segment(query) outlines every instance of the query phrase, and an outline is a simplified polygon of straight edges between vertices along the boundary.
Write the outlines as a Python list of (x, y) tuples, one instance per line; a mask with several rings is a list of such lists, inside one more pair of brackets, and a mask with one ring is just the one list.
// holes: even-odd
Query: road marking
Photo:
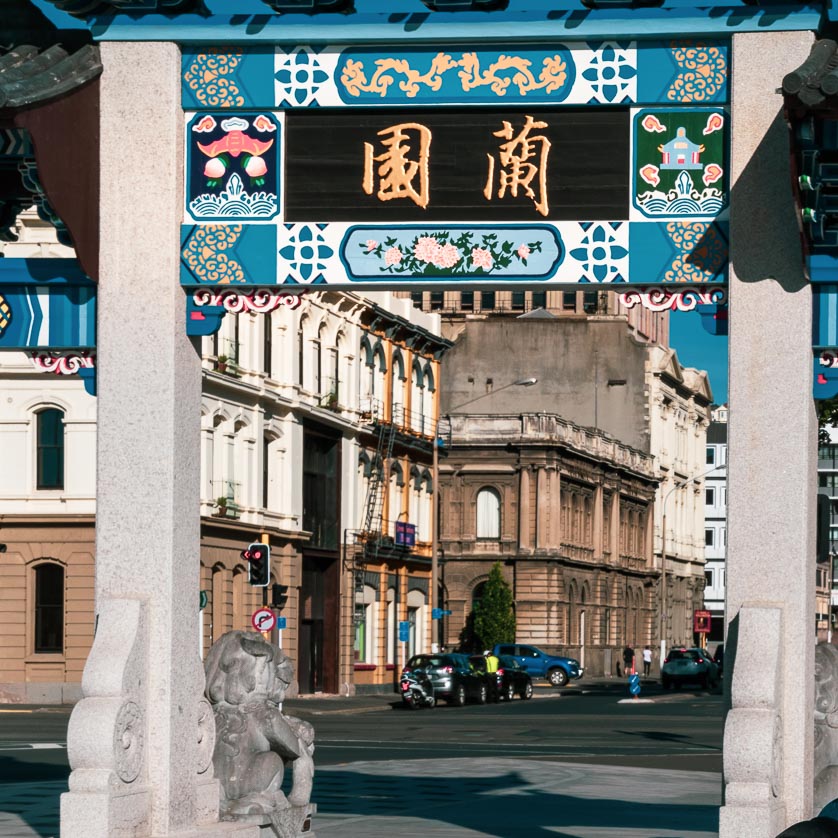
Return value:
[(0, 746), (0, 752), (11, 751), (34, 750), (41, 750), (66, 749), (66, 743), (28, 743), (24, 744), (20, 744), (7, 746)]

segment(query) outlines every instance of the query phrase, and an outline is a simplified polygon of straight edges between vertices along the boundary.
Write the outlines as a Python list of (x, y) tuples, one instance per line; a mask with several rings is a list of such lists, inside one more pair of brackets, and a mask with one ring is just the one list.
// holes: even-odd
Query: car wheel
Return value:
[(533, 695), (533, 688), (531, 682), (527, 682), (526, 686), (523, 689), (520, 694), (520, 697), (525, 700), (531, 699)]
[(507, 701), (512, 701), (514, 697), (515, 693), (514, 687), (511, 682), (506, 688), (504, 695), (504, 699)]
[(456, 686), (449, 701), (451, 705), (460, 707), (464, 706), (466, 702), (466, 692), (464, 686), (461, 684)]
[(481, 684), (478, 691), (477, 702), (482, 705), (487, 703), (488, 694), (488, 690), (486, 684)]
[(568, 681), (567, 673), (562, 668), (554, 668), (548, 674), (548, 679), (551, 684), (556, 687), (562, 687), (566, 685)]

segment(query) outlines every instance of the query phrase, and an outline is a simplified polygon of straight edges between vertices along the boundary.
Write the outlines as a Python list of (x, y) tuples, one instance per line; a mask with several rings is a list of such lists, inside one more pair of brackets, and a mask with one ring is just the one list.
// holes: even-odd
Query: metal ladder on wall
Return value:
[(364, 560), (376, 559), (382, 536), (384, 497), (386, 486), (384, 479), (384, 466), (392, 456), (397, 427), (391, 422), (380, 422), (378, 430), (378, 442), (375, 456), (371, 466), (371, 470), (365, 503), (364, 522), (362, 531), (366, 537), (364, 552)]

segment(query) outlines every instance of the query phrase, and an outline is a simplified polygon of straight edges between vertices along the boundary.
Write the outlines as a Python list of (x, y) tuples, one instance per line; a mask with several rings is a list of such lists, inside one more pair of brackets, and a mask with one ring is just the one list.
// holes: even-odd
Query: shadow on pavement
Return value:
[[(515, 771), (492, 777), (452, 777), (380, 775), (330, 768), (316, 773), (313, 800), (317, 802), (319, 815), (420, 818), (480, 832), (498, 838), (515, 838), (522, 835), (534, 838), (572, 838), (571, 834), (560, 831), (562, 827), (597, 829), (627, 828), (652, 838), (660, 831), (686, 836), (694, 832), (716, 833), (718, 829), (718, 809), (716, 805), (625, 800), (607, 797), (609, 790), (603, 787), (603, 797), (585, 797), (547, 791), (534, 785)], [(342, 831), (339, 825), (334, 824), (335, 831)], [(317, 825), (318, 833), (324, 825)]]

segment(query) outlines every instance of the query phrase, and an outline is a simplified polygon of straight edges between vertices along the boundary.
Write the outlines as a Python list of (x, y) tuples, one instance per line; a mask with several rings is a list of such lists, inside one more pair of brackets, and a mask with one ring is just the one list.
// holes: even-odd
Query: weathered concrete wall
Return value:
[[(468, 322), (462, 335), (443, 360), (442, 412), (514, 414), (526, 412), (554, 412), (577, 425), (597, 427), (628, 445), (643, 451), (649, 451), (649, 432), (644, 377), (645, 346), (632, 340), (623, 322), (516, 319)], [(535, 386), (500, 388), (517, 380), (536, 376), (539, 382)], [(460, 407), (463, 403), (480, 398), (473, 403)]]

